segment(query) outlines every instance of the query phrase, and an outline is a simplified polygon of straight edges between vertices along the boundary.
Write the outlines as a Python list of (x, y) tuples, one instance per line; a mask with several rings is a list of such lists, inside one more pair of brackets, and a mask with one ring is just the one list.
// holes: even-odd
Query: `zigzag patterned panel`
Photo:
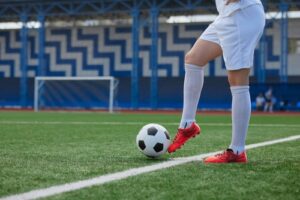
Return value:
[[(118, 77), (127, 77), (131, 75), (132, 63), (131, 27), (127, 26), (122, 27), (106, 26), (102, 27), (84, 27), (46, 29), (45, 55), (46, 76), (95, 76), (110, 75)], [(162, 77), (170, 76), (175, 77), (184, 75), (184, 56), (196, 40), (207, 25), (195, 24), (179, 24), (174, 25), (168, 24), (161, 24), (159, 28), (158, 53), (158, 74)], [(20, 77), (21, 73), (20, 68), (20, 40), (19, 31), (14, 30), (10, 31), (0, 31), (0, 77)], [(150, 61), (150, 55), (151, 35), (148, 27), (143, 27), (140, 32), (140, 62), (139, 72), (141, 76), (148, 77), (151, 75)], [(32, 77), (37, 75), (38, 55), (38, 34), (37, 30), (30, 30), (28, 40), (28, 65), (27, 76)], [(206, 75), (215, 75), (220, 76), (227, 75), (221, 57), (210, 63), (210, 68), (206, 68)], [(268, 56), (268, 60), (278, 62), (278, 57)], [(273, 46), (273, 38), (268, 35), (268, 44)]]
[[(126, 76), (130, 76), (130, 72), (132, 68), (132, 55), (131, 32), (131, 27), (97, 27), (75, 28), (46, 29), (45, 57), (46, 76), (97, 76), (101, 75)], [(160, 27), (159, 31), (158, 62), (159, 76), (179, 76), (183, 74), (184, 55), (191, 47), (194, 42), (200, 34), (199, 29), (197, 30), (188, 26), (180, 25), (170, 26), (172, 25), (165, 25)], [(0, 31), (0, 77), (20, 77), (20, 42), (19, 31)], [(143, 27), (140, 33), (140, 75), (146, 77), (151, 75), (150, 62), (150, 52), (151, 36), (147, 27)], [(38, 34), (37, 30), (30, 30), (28, 40), (28, 67), (27, 76), (32, 77), (37, 75), (38, 55)]]
[(0, 34), (0, 77), (20, 77), (21, 72), (20, 67), (20, 45), (21, 47), (19, 40), (19, 32), (15, 31), (1, 31)]

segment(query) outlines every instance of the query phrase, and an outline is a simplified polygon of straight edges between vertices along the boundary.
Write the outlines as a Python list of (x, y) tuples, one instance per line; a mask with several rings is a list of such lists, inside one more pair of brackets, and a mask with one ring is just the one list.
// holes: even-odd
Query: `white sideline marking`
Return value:
[[(100, 185), (114, 181), (125, 179), (132, 176), (136, 176), (142, 174), (156, 171), (191, 162), (196, 161), (200, 161), (204, 158), (211, 155), (222, 152), (221, 150), (216, 152), (207, 153), (194, 156), (178, 158), (171, 159), (171, 160), (152, 165), (142, 167), (134, 168), (127, 170), (110, 174), (108, 174), (89, 179), (69, 183), (50, 187), (48, 188), (39, 189), (15, 195), (8, 196), (6, 197), (0, 198), (0, 200), (30, 200), (34, 199), (47, 197), (63, 193), (77, 190), (97, 185)], [(297, 136), (292, 136), (285, 138), (278, 139), (264, 142), (248, 145), (247, 144), (246, 149), (250, 149), (281, 143), (295, 140), (300, 139), (300, 135), (295, 135)]]
[[(63, 121), (0, 121), (0, 124), (4, 124), (31, 125), (40, 125), (38, 124), (45, 125), (144, 125), (149, 123), (151, 122), (92, 122), (72, 121), (69, 122), (67, 121), (61, 122)], [(267, 127), (300, 127), (300, 124), (251, 124), (248, 126)], [(200, 123), (200, 125), (207, 126), (230, 126), (233, 124), (229, 123)], [(167, 125), (178, 125), (178, 122), (165, 122), (160, 124)]]

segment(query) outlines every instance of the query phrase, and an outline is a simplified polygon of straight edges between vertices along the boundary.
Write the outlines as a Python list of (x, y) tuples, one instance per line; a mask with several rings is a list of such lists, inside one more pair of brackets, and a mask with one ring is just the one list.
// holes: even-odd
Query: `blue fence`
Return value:
[[(300, 83), (274, 83), (266, 84), (252, 83), (250, 89), (253, 106), (254, 107), (255, 98), (260, 93), (265, 93), (269, 87), (273, 87), (273, 93), (276, 99), (275, 109), (280, 110), (280, 101), (285, 101), (285, 110), (300, 110)], [(230, 109), (231, 105), (231, 95), (227, 81), (227, 79), (223, 77), (209, 77), (205, 79), (205, 84), (201, 95), (201, 99), (199, 104), (199, 108), (204, 109)], [(157, 108), (162, 109), (179, 109), (182, 107), (183, 91), (183, 77), (174, 77), (172, 78), (158, 78), (158, 85)], [(0, 107), (11, 106), (20, 106), (20, 97), (19, 92), (20, 82), (20, 78), (2, 78), (0, 81)], [(132, 105), (130, 93), (131, 89), (131, 82), (130, 78), (119, 78), (119, 85), (115, 101), (115, 106), (122, 109), (126, 109), (131, 108)], [(151, 108), (151, 78), (141, 78), (139, 82), (139, 88), (140, 88), (137, 102), (138, 102), (137, 108)], [(33, 88), (34, 90), (33, 78), (28, 79), (28, 89), (26, 106), (31, 107), (33, 106)], [(81, 102), (80, 106), (85, 109), (89, 109), (101, 106), (101, 103), (94, 101), (89, 101), (85, 102)], [(88, 99), (94, 99), (95, 94), (99, 92), (100, 87), (91, 87), (90, 91), (86, 91), (83, 95)], [(74, 102), (68, 102), (66, 99), (61, 101), (51, 102), (53, 107), (58, 107), (62, 106), (71, 108)], [(61, 92), (57, 91), (57, 95)]]

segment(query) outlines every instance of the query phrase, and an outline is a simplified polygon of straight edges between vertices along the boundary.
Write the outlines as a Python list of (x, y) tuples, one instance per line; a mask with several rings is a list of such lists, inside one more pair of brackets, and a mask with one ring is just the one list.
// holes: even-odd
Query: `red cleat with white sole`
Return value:
[(247, 163), (247, 156), (245, 150), (243, 153), (239, 154), (235, 154), (231, 149), (228, 149), (222, 153), (211, 156), (204, 159), (204, 163), (208, 164), (211, 163)]
[(188, 128), (182, 129), (178, 129), (178, 131), (172, 143), (168, 148), (168, 152), (171, 153), (175, 152), (176, 150), (181, 148), (182, 144), (183, 146), (185, 142), (191, 138), (197, 136), (199, 133), (200, 135), (201, 128), (200, 130), (199, 124), (198, 126), (195, 122)]

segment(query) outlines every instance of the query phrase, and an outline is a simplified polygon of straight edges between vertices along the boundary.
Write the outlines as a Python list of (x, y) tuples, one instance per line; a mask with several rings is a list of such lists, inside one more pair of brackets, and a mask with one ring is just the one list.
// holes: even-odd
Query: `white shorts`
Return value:
[(263, 32), (265, 24), (265, 14), (262, 5), (256, 4), (236, 11), (230, 15), (226, 17), (218, 16), (215, 21), (211, 24), (207, 28), (200, 37), (201, 39), (213, 42), (219, 44), (221, 47), (223, 52), (223, 56), (227, 70), (237, 70), (243, 68), (249, 68), (253, 66), (254, 55), (254, 51), (257, 44)]

